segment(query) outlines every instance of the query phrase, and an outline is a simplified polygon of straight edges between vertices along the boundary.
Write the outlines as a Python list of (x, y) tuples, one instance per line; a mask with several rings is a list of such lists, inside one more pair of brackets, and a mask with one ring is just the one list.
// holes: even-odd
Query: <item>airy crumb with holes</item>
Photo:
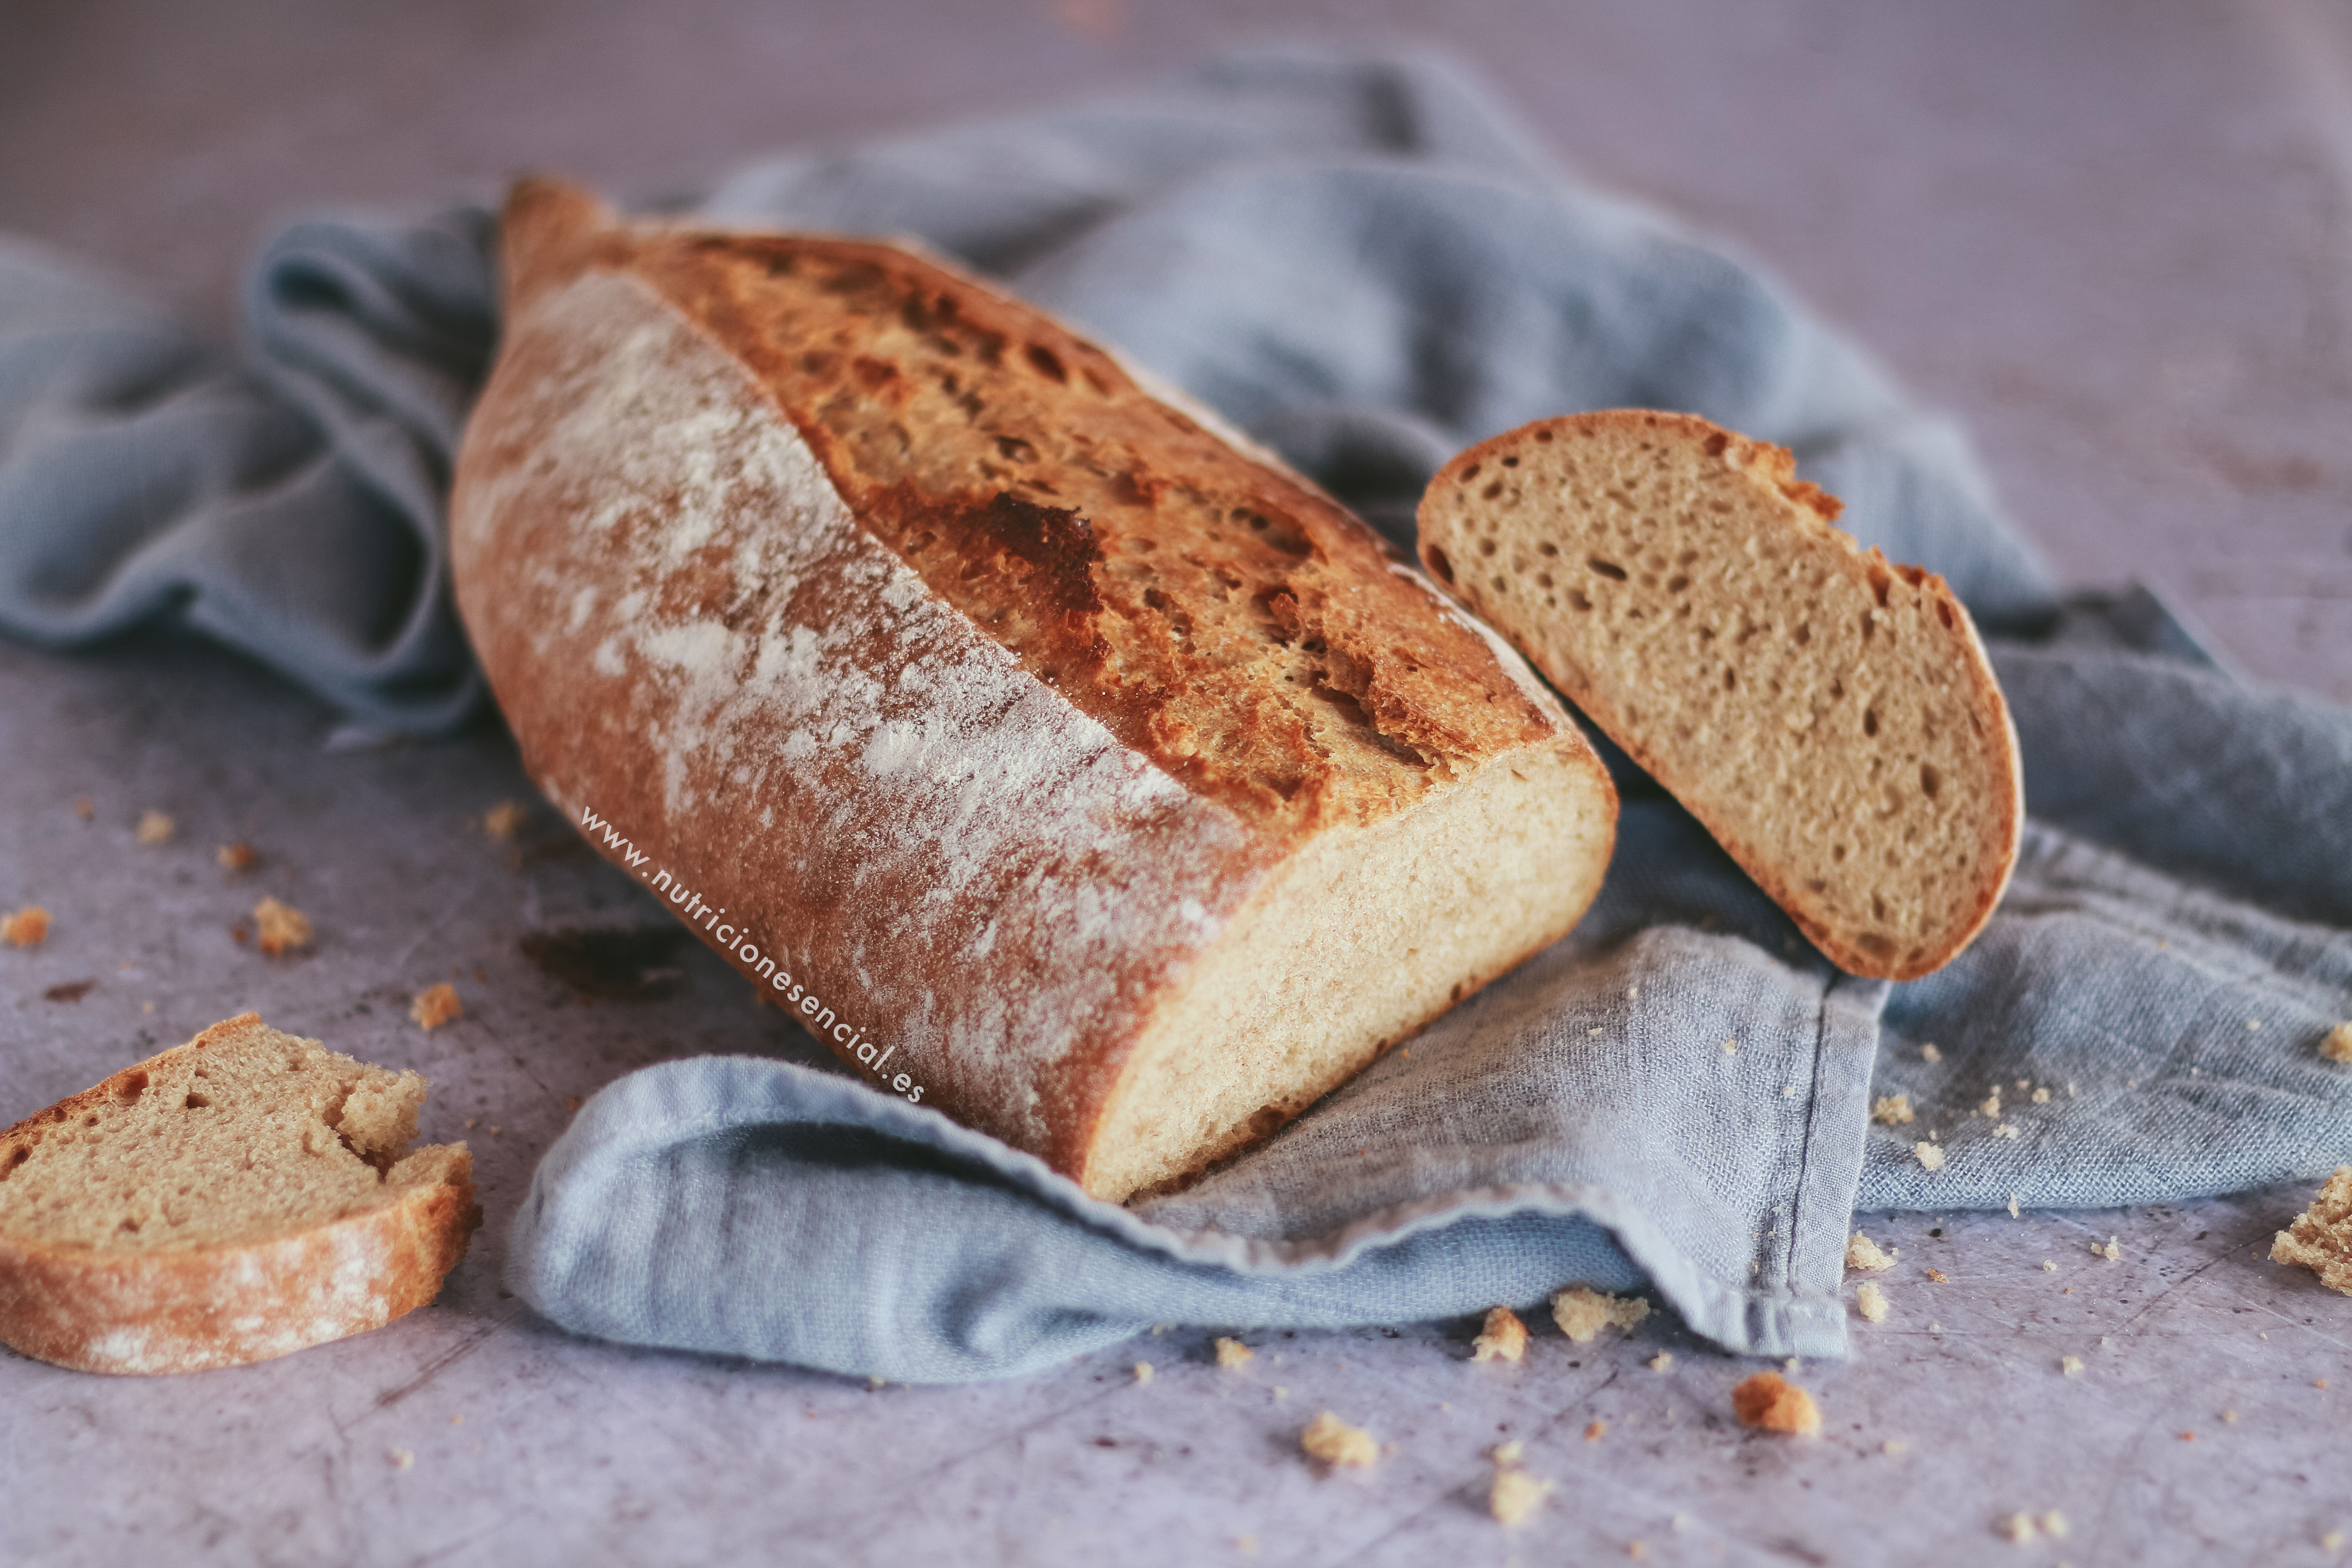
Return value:
[(1483, 1331), (1473, 1341), (1474, 1360), (1483, 1362), (1494, 1359), (1517, 1362), (1523, 1358), (1528, 1337), (1527, 1329), (1521, 1320), (1509, 1308), (1497, 1306), (1486, 1313)]
[(1914, 1152), (1920, 1165), (1930, 1173), (1940, 1171), (1946, 1163), (1946, 1153), (1942, 1147), (1935, 1143), (1922, 1141), (1915, 1143)]
[(27, 906), (0, 919), (0, 940), (19, 948), (37, 945), (46, 940), (51, 924), (51, 916), (46, 909), (37, 906)]
[(1883, 1322), (1890, 1311), (1890, 1301), (1876, 1281), (1864, 1281), (1859, 1286), (1856, 1296), (1856, 1308), (1862, 1317), (1872, 1323)]
[(1803, 1436), (1818, 1435), (1822, 1421), (1819, 1407), (1809, 1393), (1772, 1371), (1757, 1372), (1732, 1390), (1733, 1410), (1743, 1425), (1776, 1432)]
[(1336, 1468), (1368, 1468), (1376, 1462), (1380, 1456), (1379, 1445), (1368, 1431), (1345, 1422), (1329, 1410), (1323, 1411), (1303, 1430), (1300, 1440), (1302, 1448), (1309, 1456)]
[(1856, 1231), (1850, 1238), (1845, 1255), (1845, 1265), (1848, 1269), (1870, 1272), (1881, 1271), (1892, 1268), (1895, 1259), (1861, 1232)]
[(271, 897), (266, 897), (254, 908), (253, 916), (258, 935), (258, 945), (264, 953), (275, 956), (308, 946), (312, 937), (312, 929), (309, 919), (299, 911)]
[(1238, 1340), (1228, 1337), (1219, 1337), (1214, 1345), (1216, 1363), (1220, 1368), (1233, 1370), (1246, 1367), (1254, 1359), (1254, 1351)]
[(1916, 1113), (1906, 1093), (1879, 1097), (1873, 1104), (1872, 1120), (1883, 1125), (1892, 1126), (1912, 1123), (1916, 1119)]
[(2104, 1246), (2097, 1244), (2092, 1244), (2091, 1250), (2095, 1255), (2101, 1256), (2112, 1262), (2120, 1260), (2122, 1254), (2118, 1238), (2115, 1236), (2111, 1236)]
[(2270, 1257), (2274, 1262), (2313, 1268), (2326, 1286), (2352, 1296), (2352, 1165), (2339, 1167), (2321, 1188), (2307, 1210), (2276, 1236)]
[(464, 1005), (453, 984), (444, 982), (417, 994), (413, 1000), (409, 1016), (426, 1030), (434, 1029), (462, 1016)]
[(1647, 1300), (1637, 1297), (1622, 1298), (1575, 1285), (1554, 1293), (1549, 1301), (1555, 1321), (1569, 1340), (1580, 1343), (1591, 1342), (1602, 1329), (1612, 1325), (1630, 1331), (1646, 1317), (1651, 1310)]
[(2352, 1062), (2352, 1021), (2337, 1024), (2324, 1038), (2319, 1048), (2320, 1055), (2326, 1059), (2338, 1062)]

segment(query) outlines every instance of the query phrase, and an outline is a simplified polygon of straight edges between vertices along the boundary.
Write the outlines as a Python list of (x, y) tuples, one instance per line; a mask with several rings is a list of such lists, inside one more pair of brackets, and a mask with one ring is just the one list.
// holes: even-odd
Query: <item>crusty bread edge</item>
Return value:
[[(1505, 625), (1494, 628), (1677, 800), (1839, 969), (1864, 978), (1907, 981), (1933, 973), (1964, 952), (1990, 921), (2014, 873), (2024, 820), (2021, 752), (2015, 726), (1974, 619), (1939, 574), (1889, 562), (1875, 546), (1867, 549), (1832, 523), (1839, 504), (1817, 487), (1793, 479), (1794, 457), (1784, 448), (1738, 435), (1697, 416), (1663, 411), (1616, 409), (1559, 416), (1522, 425), (1469, 447), (1448, 461), (1426, 486), (1416, 521), (1423, 536), (1418, 554), (1432, 579), (1445, 581), (1428, 558), (1433, 499), (1464, 468), (1515, 451), (1535, 428), (1575, 422), (1589, 426), (1671, 429), (1701, 440), (1723, 437), (1725, 458), (1759, 487), (1776, 489), (1794, 528), (1824, 542), (1835, 542), (1857, 563), (1877, 563), (1950, 609), (1965, 651), (1970, 700), (1999, 721), (1988, 738), (2002, 755), (2011, 786), (1998, 803), (1999, 874), (1976, 879), (1976, 902), (1948, 943), (1912, 964), (1883, 964), (1838, 937), (1804, 911), (1788, 879), (1750, 845), (1727, 830), (1704, 801), (1685, 793), (1613, 707), (1587, 686), (1549, 668), (1532, 641)], [(1454, 593), (1473, 617), (1475, 608)]]

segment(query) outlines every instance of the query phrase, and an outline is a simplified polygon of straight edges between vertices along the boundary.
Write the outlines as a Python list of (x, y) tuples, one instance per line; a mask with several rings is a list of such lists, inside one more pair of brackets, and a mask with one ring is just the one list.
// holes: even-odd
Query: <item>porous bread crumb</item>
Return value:
[(453, 984), (442, 982), (416, 994), (413, 1000), (410, 1017), (426, 1030), (431, 1030), (462, 1016), (462, 1002)]
[(0, 919), (0, 940), (20, 948), (37, 945), (46, 940), (51, 924), (51, 915), (40, 906), (27, 906)]
[(2003, 1122), (1995, 1129), (1995, 1136), (2014, 1140), (2020, 1136), (2019, 1131), (2012, 1123)]
[(276, 956), (308, 946), (313, 937), (310, 922), (301, 912), (270, 897), (265, 897), (253, 910), (260, 950), (266, 954)]
[(1928, 1331), (1932, 1333), (1941, 1333), (1942, 1326), (1939, 1321), (1931, 1321), (1928, 1326)]
[(1916, 1120), (1916, 1114), (1906, 1093), (1897, 1093), (1893, 1095), (1881, 1097), (1873, 1103), (1872, 1120), (1881, 1124), (1890, 1126), (1910, 1123)]
[(1857, 1310), (1864, 1320), (1874, 1323), (1884, 1321), (1891, 1309), (1888, 1299), (1876, 1281), (1864, 1281), (1858, 1289), (1856, 1295)]
[(1595, 1419), (1588, 1424), (1583, 1435), (1587, 1442), (1598, 1442), (1604, 1436), (1608, 1428), (1608, 1423), (1603, 1419)]
[(1368, 1468), (1381, 1457), (1378, 1444), (1367, 1431), (1346, 1423), (1328, 1409), (1320, 1413), (1301, 1433), (1301, 1447), (1309, 1457), (1322, 1460), (1335, 1468)]
[(1948, 1282), (1948, 1278), (1940, 1269), (1930, 1268), (1926, 1270), (1927, 1278), (1935, 1283), (1944, 1283)]
[(217, 864), (224, 869), (236, 871), (250, 869), (257, 863), (258, 856), (248, 842), (239, 840), (219, 846), (215, 857)]
[(76, 816), (81, 820), (88, 821), (94, 819), (95, 810), (94, 799), (86, 795), (74, 797), (73, 807)]
[(1721, 1048), (1725, 1054), (1735, 1054), (1738, 1048), (1736, 1037), (1726, 1037)]
[(2339, 1167), (2321, 1188), (2307, 1209), (2275, 1237), (2270, 1257), (2275, 1262), (2312, 1268), (2327, 1287), (2352, 1296), (2352, 1165)]
[(1150, 1384), (1155, 1374), (1155, 1370), (1151, 1363), (1139, 1361), (1134, 1363), (1133, 1372), (1134, 1381), (1139, 1385), (1147, 1385)]
[(1498, 1522), (1507, 1527), (1520, 1524), (1542, 1503), (1554, 1489), (1554, 1483), (1531, 1477), (1519, 1469), (1507, 1468), (1497, 1472), (1491, 1486), (1489, 1499), (1490, 1512)]
[(2050, 1089), (2046, 1086), (2034, 1089), (2031, 1096), (2032, 1104), (2047, 1104), (2052, 1097)]
[(143, 813), (138, 823), (135, 833), (136, 842), (142, 847), (155, 847), (169, 843), (175, 832), (175, 822), (169, 815), (157, 811), (150, 810)]
[(2045, 1511), (2039, 1523), (2042, 1533), (2054, 1540), (2065, 1540), (2070, 1532), (2070, 1526), (2062, 1511), (2054, 1509)]
[(1602, 1329), (1613, 1325), (1629, 1331), (1647, 1316), (1651, 1309), (1646, 1300), (1637, 1297), (1621, 1298), (1579, 1285), (1564, 1289), (1551, 1295), (1550, 1307), (1556, 1322), (1570, 1340), (1578, 1343), (1591, 1342)]
[(1254, 1360), (1254, 1351), (1243, 1342), (1229, 1337), (1220, 1337), (1215, 1342), (1215, 1354), (1217, 1364), (1223, 1369), (1231, 1370), (1244, 1368)]
[(2325, 1037), (2319, 1047), (2319, 1054), (2326, 1059), (2339, 1062), (2352, 1062), (2352, 1020), (2336, 1025)]
[(2102, 1256), (2110, 1261), (2119, 1261), (2121, 1255), (2118, 1238), (2112, 1235), (2104, 1246), (2093, 1244), (2091, 1249), (2095, 1255)]
[(1733, 1390), (1731, 1398), (1735, 1413), (1743, 1425), (1777, 1432), (1804, 1436), (1818, 1435), (1822, 1421), (1818, 1405), (1807, 1391), (1787, 1381), (1778, 1373), (1767, 1371), (1754, 1373)]
[(1523, 1440), (1514, 1439), (1494, 1447), (1488, 1457), (1498, 1466), (1517, 1465), (1525, 1452)]
[(1892, 1267), (1895, 1259), (1862, 1233), (1857, 1230), (1849, 1240), (1844, 1258), (1846, 1268), (1870, 1272), (1881, 1271)]
[(1516, 1362), (1522, 1360), (1528, 1342), (1528, 1332), (1521, 1320), (1508, 1308), (1497, 1306), (1486, 1313), (1483, 1331), (1474, 1341), (1474, 1360), (1481, 1362), (1496, 1359)]
[(2000, 1090), (1996, 1085), (1986, 1100), (1980, 1103), (1978, 1109), (1979, 1113), (1988, 1117), (1998, 1117), (2000, 1113), (2001, 1108)]
[(2084, 1364), (2079, 1356), (2067, 1355), (2061, 1358), (2060, 1363), (2063, 1375), (2071, 1377), (2081, 1376), (2084, 1371)]
[(2039, 1533), (2034, 1521), (2029, 1514), (2017, 1512), (2007, 1516), (1997, 1523), (1996, 1531), (2003, 1538), (2013, 1543), (2022, 1544), (2033, 1541)]
[(1936, 1045), (1929, 1043), (1921, 1045), (1920, 1051), (1923, 1060), (1932, 1064), (1940, 1062), (1943, 1055)]
[(2058, 1266), (2054, 1260), (2045, 1258), (2041, 1266), (2045, 1272), (2058, 1272)]
[(2007, 1206), (2008, 1212), (2012, 1219), (2020, 1217), (2020, 1194), (2013, 1192), (2009, 1195)]
[(490, 837), (501, 840), (512, 839), (526, 816), (526, 809), (520, 803), (509, 799), (499, 802), (486, 812), (482, 820), (483, 830)]
[(1927, 1142), (1915, 1142), (1915, 1155), (1923, 1168), (1931, 1173), (1940, 1171), (1946, 1163), (1946, 1152), (1939, 1145)]
[(1662, 1351), (1646, 1363), (1651, 1371), (1662, 1373), (1669, 1370), (1674, 1363), (1675, 1358), (1670, 1351)]

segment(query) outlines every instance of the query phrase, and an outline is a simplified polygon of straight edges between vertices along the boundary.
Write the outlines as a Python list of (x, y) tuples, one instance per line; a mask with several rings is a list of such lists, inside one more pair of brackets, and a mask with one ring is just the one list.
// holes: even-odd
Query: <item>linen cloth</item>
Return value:
[[(1530, 418), (1587, 406), (1685, 408), (1796, 450), (1804, 475), (1846, 499), (1851, 532), (1946, 574), (1987, 630), (2023, 637), (1996, 654), (2022, 733), (2032, 826), (2011, 893), (1970, 952), (1932, 978), (1893, 988), (1836, 973), (1676, 805), (1605, 745), (1625, 798), (1619, 848), (1599, 903), (1574, 933), (1394, 1052), (1264, 1146), (1183, 1192), (1124, 1209), (1095, 1202), (1024, 1155), (819, 1066), (702, 1058), (647, 1068), (602, 1091), (545, 1158), (513, 1228), (509, 1279), (541, 1312), (578, 1332), (922, 1382), (1017, 1374), (1165, 1322), (1328, 1326), (1532, 1306), (1559, 1285), (1654, 1289), (1699, 1334), (1756, 1354), (1843, 1352), (1842, 1253), (1854, 1207), (2115, 1205), (2316, 1175), (2352, 1152), (2352, 1075), (2314, 1047), (2352, 1008), (2352, 715), (2230, 679), (2149, 597), (2069, 607), (2000, 511), (1964, 441), (1752, 262), (1556, 167), (1483, 86), (1438, 58), (1285, 51), (1237, 56), (1097, 103), (748, 166), (679, 205), (721, 220), (917, 236), (1107, 337), (1281, 451), (1405, 546), (1422, 483), (1454, 449)], [(440, 506), (457, 437), (496, 335), (494, 242), (487, 214), (465, 208), (422, 221), (328, 216), (290, 225), (254, 266), (239, 363), (64, 258), (0, 241), (0, 626), (63, 647), (173, 614), (327, 693), (364, 730), (444, 729), (480, 701), (444, 583)], [(1903, 1091), (1913, 1123), (1872, 1123), (1872, 1098)]]

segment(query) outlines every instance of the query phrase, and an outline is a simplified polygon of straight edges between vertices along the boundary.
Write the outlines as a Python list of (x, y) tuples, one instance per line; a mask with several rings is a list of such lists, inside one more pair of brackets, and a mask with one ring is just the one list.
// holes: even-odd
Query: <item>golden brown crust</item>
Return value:
[[(0, 1226), (0, 1342), (25, 1354), (71, 1369), (112, 1373), (163, 1373), (194, 1371), (265, 1360), (383, 1325), (433, 1300), (480, 1222), (467, 1151), (451, 1149), (433, 1182), (412, 1187), (394, 1203), (294, 1234), (254, 1242), (154, 1250), (117, 1250), (31, 1241)], [(134, 1099), (177, 1058), (230, 1043), (263, 1026), (251, 1013), (214, 1025), (188, 1043), (126, 1069), (0, 1132), (0, 1167), (21, 1165), (47, 1135), (110, 1104)]]

